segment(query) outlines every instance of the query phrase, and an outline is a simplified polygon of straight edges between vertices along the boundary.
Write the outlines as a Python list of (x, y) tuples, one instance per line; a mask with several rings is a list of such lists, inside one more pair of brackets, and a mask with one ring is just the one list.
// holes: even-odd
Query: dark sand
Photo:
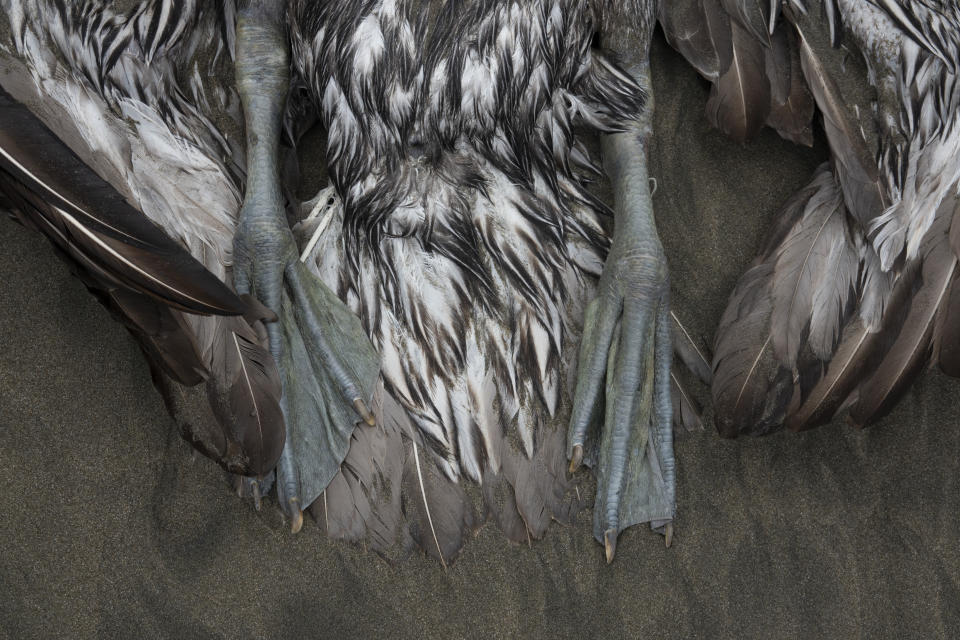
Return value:
[[(674, 548), (642, 526), (623, 534), (614, 565), (607, 567), (592, 536), (588, 512), (571, 529), (557, 526), (531, 548), (508, 545), (494, 526), (485, 527), (448, 572), (416, 553), (392, 566), (372, 554), (330, 540), (309, 520), (301, 535), (289, 535), (272, 503), (260, 514), (231, 494), (215, 464), (192, 455), (166, 415), (135, 344), (55, 258), (45, 240), (5, 220), (0, 223), (0, 274), (4, 296), (0, 311), (0, 638), (75, 638), (478, 637), (701, 637), (802, 638), (954, 637), (960, 628), (960, 526), (958, 384), (935, 372), (927, 373), (888, 419), (864, 433), (838, 424), (809, 433), (722, 442), (712, 430), (678, 441), (679, 510)], [(675, 308), (686, 321), (708, 336), (739, 273), (752, 257), (774, 212), (824, 156), (823, 149), (801, 151), (768, 132), (747, 147), (735, 147), (710, 129), (702, 114), (707, 88), (659, 42), (655, 50), (657, 135), (653, 161), (658, 217), (672, 265)]]

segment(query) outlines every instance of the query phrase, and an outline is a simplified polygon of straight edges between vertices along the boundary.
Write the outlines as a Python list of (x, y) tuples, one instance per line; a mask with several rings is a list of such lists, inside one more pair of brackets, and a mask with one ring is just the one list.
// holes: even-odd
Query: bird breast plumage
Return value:
[(479, 482), (486, 471), (499, 472), (506, 446), (532, 459), (548, 437), (561, 452), (564, 429), (558, 412), (590, 278), (599, 275), (607, 240), (598, 215), (603, 206), (587, 191), (585, 176), (594, 169), (574, 129), (614, 130), (635, 113), (644, 98), (640, 89), (612, 63), (592, 49), (593, 16), (584, 0), (521, 2), (487, 1), (479, 8), (451, 2), (439, 9), (434, 22), (415, 18), (415, 3), (389, 1), (370, 3), (294, 3), (291, 11), (293, 56), (302, 82), (316, 102), (327, 130), (329, 171), (342, 204), (307, 259), (361, 318), (381, 356), (386, 390), (403, 407), (451, 480), (463, 473)]

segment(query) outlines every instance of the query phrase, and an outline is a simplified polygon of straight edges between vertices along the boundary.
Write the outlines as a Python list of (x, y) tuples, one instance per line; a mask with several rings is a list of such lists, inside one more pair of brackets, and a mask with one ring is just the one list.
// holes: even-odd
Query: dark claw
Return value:
[(265, 487), (268, 491), (270, 486), (268, 480), (237, 475), (233, 477), (233, 483), (234, 489), (238, 497), (243, 498), (252, 498), (254, 507), (259, 512), (262, 507), (262, 499)]
[(259, 512), (262, 506), (262, 499), (259, 481), (252, 481), (252, 491), (253, 499), (255, 510)]
[(367, 425), (371, 427), (375, 426), (376, 422), (374, 417), (361, 397), (357, 397), (353, 399), (353, 405), (357, 412), (366, 423)]
[(583, 459), (583, 446), (579, 444), (574, 445), (569, 467), (569, 473), (572, 474), (576, 472), (581, 466)]
[(608, 529), (604, 534), (604, 543), (606, 560), (607, 564), (611, 564), (615, 556), (618, 533), (616, 529)]
[(291, 532), (295, 534), (300, 532), (302, 528), (304, 519), (303, 518), (303, 513), (301, 509), (297, 498), (291, 498), (289, 501), (289, 509), (291, 516)]

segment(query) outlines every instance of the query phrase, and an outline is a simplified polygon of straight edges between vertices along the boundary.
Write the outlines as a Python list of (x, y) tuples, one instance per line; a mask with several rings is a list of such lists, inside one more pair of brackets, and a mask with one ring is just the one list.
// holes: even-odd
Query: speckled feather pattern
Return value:
[[(61, 136), (72, 127), (76, 152), (133, 204), (187, 248), (209, 270), (230, 284), (234, 228), (240, 204), (240, 178), (243, 172), (242, 144), (213, 123), (212, 114), (227, 113), (239, 120), (239, 101), (230, 78), (214, 83), (218, 62), (230, 55), (233, 39), (233, 1), (212, 4), (183, 0), (152, 0), (137, 5), (128, 15), (114, 12), (110, 3), (100, 0), (66, 3), (54, 0), (2, 1), (13, 38), (14, 55), (27, 66), (38, 98), (41, 118)], [(208, 359), (221, 325), (219, 318), (188, 315), (184, 317), (197, 335), (199, 347)]]
[[(202, 244), (217, 256), (204, 262), (220, 276), (229, 265), (235, 212), (239, 198), (235, 148), (209, 119), (210, 102), (238, 107), (237, 96), (220, 84), (202, 81), (213, 70), (195, 65), (184, 88), (177, 79), (182, 61), (190, 60), (204, 43), (215, 42), (216, 56), (229, 55), (226, 21), (231, 12), (220, 6), (186, 0), (165, 0), (141, 3), (130, 15), (115, 14), (103, 0), (64, 3), (51, 0), (32, 0), (26, 3), (5, 2), (18, 54), (27, 61), (40, 88), (40, 94), (75, 111), (75, 122), (93, 151), (105, 151), (107, 159), (91, 154), (91, 162), (109, 164), (126, 179), (120, 190), (131, 194), (143, 211), (196, 253)], [(101, 139), (113, 142), (113, 149), (97, 141)], [(122, 144), (117, 136), (127, 137), (133, 142)], [(121, 152), (132, 145), (128, 155)], [(106, 105), (108, 113), (98, 113)]]
[[(519, 540), (542, 535), (551, 518), (564, 517), (566, 409), (583, 306), (603, 265), (608, 239), (598, 216), (610, 213), (585, 187), (600, 171), (580, 136), (618, 130), (644, 106), (645, 93), (619, 65), (594, 47), (600, 18), (587, 0), (490, 0), (425, 4), (408, 0), (293, 1), (288, 7), (295, 85), (306, 88), (326, 130), (328, 166), (341, 211), (307, 259), (359, 316), (382, 357), (384, 399), (377, 403), (382, 430), (357, 435), (339, 474), (322, 498), (329, 533), (389, 547), (403, 518), (414, 521), (407, 530), (429, 551), (449, 560), (464, 542), (459, 533), (473, 525), (461, 480), (482, 481), (485, 500), (509, 537)], [(147, 0), (121, 16), (100, 0), (67, 5), (56, 0), (33, 0), (25, 5), (6, 1), (18, 56), (27, 61), (41, 94), (55, 100), (77, 122), (92, 159), (117, 187), (228, 283), (242, 172), (242, 145), (214, 125), (214, 112), (240, 119), (233, 83), (209, 82), (218, 61), (233, 51), (233, 3), (201, 3), (190, 0)], [(209, 350), (222, 329), (216, 320), (194, 323), (201, 347)], [(201, 66), (183, 67), (204, 46)]]
[(342, 233), (337, 253), (313, 252), (323, 274), (337, 274), (330, 283), (355, 309), (382, 355), (385, 388), (410, 415), (425, 445), (451, 480), (465, 475), (479, 481), (486, 471), (499, 472), (503, 447), (515, 447), (531, 458), (542, 442), (547, 424), (556, 419), (570, 360), (567, 312), (582, 310), (589, 277), (598, 275), (607, 241), (596, 216), (604, 208), (584, 188), (591, 161), (574, 130), (613, 131), (639, 111), (644, 99), (641, 89), (619, 67), (590, 46), (596, 25), (589, 4), (579, 1), (446, 3), (429, 19), (416, 2), (391, 1), (292, 4), (293, 61), (316, 102), (328, 131), (331, 179), (343, 200)]

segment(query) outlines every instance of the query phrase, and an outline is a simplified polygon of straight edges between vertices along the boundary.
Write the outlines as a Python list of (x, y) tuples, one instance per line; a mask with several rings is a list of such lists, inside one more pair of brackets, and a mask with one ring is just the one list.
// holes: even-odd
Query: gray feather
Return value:
[(957, 271), (957, 257), (950, 246), (947, 229), (949, 222), (936, 224), (922, 246), (921, 286), (913, 298), (899, 334), (880, 363), (862, 383), (858, 390), (858, 399), (851, 411), (851, 417), (856, 425), (865, 426), (885, 415), (908, 388), (916, 375), (928, 362), (931, 354), (933, 337), (939, 310), (948, 299), (951, 287)]
[[(716, 81), (720, 74), (720, 61), (712, 33), (704, 11), (702, 0), (677, 0), (670, 2), (660, 2), (658, 18), (668, 42), (674, 48), (703, 76), (712, 81)], [(724, 30), (728, 32), (728, 27), (724, 26)]]
[(727, 13), (757, 41), (769, 45), (769, 0), (720, 0), (721, 5)]
[(765, 123), (776, 130), (783, 138), (805, 146), (813, 146), (813, 133), (812, 124), (815, 108), (813, 97), (808, 89), (802, 72), (795, 34), (787, 29), (781, 28), (775, 30), (771, 37), (771, 47), (765, 52), (766, 74), (771, 86), (771, 107)]
[(731, 33), (729, 66), (723, 68), (717, 81), (713, 86), (706, 106), (708, 118), (712, 124), (734, 140), (742, 142), (755, 136), (763, 126), (770, 109), (770, 87), (765, 68), (764, 46), (736, 21), (732, 21), (730, 25)]
[(773, 275), (773, 264), (759, 261), (740, 278), (718, 326), (714, 351), (713, 380), (712, 391), (717, 428), (722, 437), (735, 437), (741, 433), (764, 434), (779, 427), (786, 412), (786, 406), (793, 392), (791, 372), (775, 362), (770, 335), (770, 319), (772, 304), (770, 292)]
[(712, 378), (712, 374), (710, 365), (711, 357), (708, 351), (699, 345), (699, 341), (695, 340), (688, 330), (680, 321), (676, 313), (671, 310), (672, 337), (675, 352), (682, 363), (688, 368), (705, 384), (709, 384)]
[(778, 360), (790, 369), (795, 368), (800, 349), (808, 336), (815, 354), (822, 359), (829, 359), (836, 342), (846, 307), (856, 283), (859, 253), (849, 238), (842, 199), (832, 174), (826, 166), (821, 166), (811, 184), (792, 201), (793, 206), (803, 206), (803, 213), (776, 253), (772, 299), (773, 303), (771, 336), (774, 352)]
[(864, 379), (880, 362), (885, 352), (898, 334), (914, 296), (915, 286), (920, 274), (920, 264), (915, 262), (907, 267), (885, 299), (885, 311), (882, 323), (874, 327), (867, 325), (861, 317), (855, 317), (845, 328), (838, 348), (800, 404), (792, 408), (786, 422), (787, 427), (795, 431), (805, 430), (825, 424), (846, 407), (855, 403), (858, 387)]
[(887, 196), (880, 178), (878, 168), (855, 119), (834, 80), (815, 51), (804, 31), (797, 29), (800, 36), (800, 50), (801, 68), (819, 109), (823, 116), (824, 126), (835, 163), (835, 169), (841, 184), (847, 209), (865, 227), (884, 210), (887, 204)]

